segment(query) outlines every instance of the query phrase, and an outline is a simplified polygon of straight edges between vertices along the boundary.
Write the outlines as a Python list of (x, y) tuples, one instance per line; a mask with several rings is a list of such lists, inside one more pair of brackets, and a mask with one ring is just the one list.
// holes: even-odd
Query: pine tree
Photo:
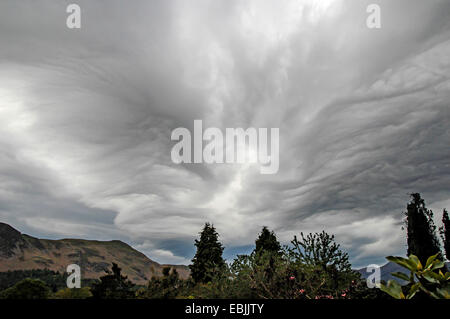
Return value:
[(270, 282), (274, 276), (276, 271), (276, 266), (277, 262), (281, 257), (281, 246), (276, 237), (275, 233), (264, 226), (255, 242), (256, 248), (255, 246), (254, 254), (256, 265), (263, 266), (264, 275), (267, 281)]
[(192, 260), (192, 263), (189, 267), (191, 271), (191, 276), (195, 283), (207, 283), (213, 280), (214, 276), (220, 275), (225, 268), (225, 260), (222, 258), (223, 248), (222, 244), (218, 240), (218, 234), (213, 225), (206, 223), (200, 235), (200, 239), (195, 241), (195, 245), (197, 248), (196, 254)]
[(272, 253), (279, 254), (281, 250), (281, 246), (277, 239), (275, 234), (273, 231), (269, 231), (269, 230), (265, 225), (255, 242), (256, 246), (255, 250), (257, 254), (262, 254), (260, 253), (268, 252)]
[(121, 274), (121, 270), (116, 263), (112, 263), (112, 271), (106, 270), (107, 275), (100, 277), (98, 281), (93, 284), (91, 290), (94, 299), (127, 299), (135, 297), (134, 289), (135, 285), (124, 276)]
[(445, 253), (447, 259), (450, 260), (450, 221), (448, 213), (446, 209), (444, 209), (443, 214), (442, 221), (443, 225), (440, 229), (440, 231), (444, 245), (444, 249)]
[[(407, 206), (406, 218), (407, 232), (407, 241), (408, 247), (407, 252), (408, 256), (412, 254), (416, 255), (424, 265), (429, 257), (438, 253), (441, 254), (440, 244), (436, 235), (436, 227), (433, 220), (433, 213), (431, 210), (427, 209), (424, 201), (418, 193), (411, 194), (412, 201)], [(439, 259), (443, 258), (440, 254)]]

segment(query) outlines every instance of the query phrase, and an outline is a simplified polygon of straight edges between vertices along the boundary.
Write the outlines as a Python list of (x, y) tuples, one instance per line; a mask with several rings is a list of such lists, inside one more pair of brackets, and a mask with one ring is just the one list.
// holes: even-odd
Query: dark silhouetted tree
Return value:
[[(407, 253), (408, 256), (412, 254), (416, 255), (424, 265), (429, 257), (438, 253), (441, 253), (440, 244), (437, 236), (436, 235), (436, 227), (433, 220), (433, 213), (431, 210), (427, 209), (424, 201), (418, 193), (415, 193), (411, 195), (412, 200), (407, 206), (406, 218), (407, 234), (407, 242), (408, 246)], [(439, 256), (440, 259), (443, 256)]]
[(281, 250), (281, 246), (277, 239), (275, 234), (273, 231), (269, 231), (269, 230), (265, 225), (255, 242), (256, 246), (255, 250), (257, 254), (263, 253), (264, 252), (268, 252), (272, 253), (279, 254)]
[(225, 262), (222, 257), (223, 249), (224, 249), (218, 238), (218, 234), (213, 225), (206, 223), (200, 235), (200, 239), (195, 241), (195, 245), (197, 248), (196, 254), (192, 260), (192, 263), (189, 267), (191, 271), (191, 276), (195, 283), (209, 283), (215, 276), (220, 275), (225, 268)]
[(264, 226), (261, 232), (255, 242), (256, 245), (254, 253), (255, 263), (260, 266), (264, 265), (263, 272), (268, 281), (272, 280), (276, 270), (277, 259), (281, 257), (281, 246), (276, 237), (275, 233)]
[(112, 271), (107, 270), (107, 275), (100, 277), (100, 281), (95, 282), (92, 286), (91, 291), (93, 298), (98, 299), (127, 299), (135, 297), (134, 288), (135, 285), (124, 276), (121, 275), (121, 267), (120, 269), (116, 263), (112, 263)]
[(445, 253), (447, 259), (450, 260), (450, 221), (448, 213), (446, 209), (444, 209), (443, 214), (442, 221), (443, 225), (440, 229), (440, 231), (444, 245), (444, 249)]

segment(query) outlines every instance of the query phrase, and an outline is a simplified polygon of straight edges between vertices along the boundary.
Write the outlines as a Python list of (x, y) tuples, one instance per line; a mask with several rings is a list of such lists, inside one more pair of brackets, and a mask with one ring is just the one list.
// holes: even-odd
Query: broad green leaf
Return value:
[(434, 255), (429, 257), (427, 260), (425, 267), (426, 269), (432, 265), (433, 261), (437, 258), (438, 254), (436, 254)]
[(440, 294), (431, 292), (428, 293), (434, 298), (437, 299), (443, 299), (443, 298)]
[(421, 276), (430, 282), (435, 283), (440, 283), (440, 282), (443, 278), (440, 277), (439, 274), (435, 273), (431, 271), (423, 272)]
[(387, 286), (382, 284), (380, 285), (380, 289), (393, 297), (397, 299), (405, 299), (405, 297), (402, 291), (402, 289), (400, 285), (394, 280), (389, 280)]
[(407, 296), (406, 295), (406, 299), (412, 299), (415, 295), (420, 289), (421, 284), (419, 283), (414, 284), (412, 287), (411, 287), (409, 292)]
[(437, 288), (437, 292), (442, 298), (446, 299), (450, 299), (450, 286), (448, 286), (444, 288)]
[(438, 260), (436, 260), (433, 264), (431, 268), (431, 270), (439, 269), (444, 267), (445, 265), (446, 264), (442, 261)]
[(440, 299), (439, 298), (436, 294), (435, 294), (432, 292), (428, 290), (422, 285), (420, 285), (420, 289), (427, 294), (433, 297), (434, 298)]
[(399, 272), (394, 272), (396, 273), (392, 273), (391, 275), (403, 280), (407, 281), (408, 282), (410, 281), (410, 277), (407, 274)]
[(413, 267), (417, 270), (422, 270), (423, 268), (421, 263), (417, 256), (413, 255), (410, 255), (409, 258), (408, 258), (412, 265), (413, 264), (416, 267)]
[(415, 272), (416, 270), (416, 265), (414, 264), (408, 259), (400, 257), (388, 256), (386, 259), (399, 265), (405, 268), (411, 270), (409, 271)]

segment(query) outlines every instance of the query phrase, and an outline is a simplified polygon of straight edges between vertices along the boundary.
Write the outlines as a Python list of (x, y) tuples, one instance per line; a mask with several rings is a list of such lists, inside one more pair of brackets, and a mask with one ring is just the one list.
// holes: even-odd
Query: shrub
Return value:
[(444, 262), (437, 259), (439, 253), (428, 258), (424, 267), (416, 255), (411, 255), (407, 258), (389, 256), (387, 259), (409, 270), (410, 274), (408, 275), (400, 272), (392, 273), (392, 275), (408, 282), (406, 286), (401, 286), (396, 280), (389, 280), (387, 285), (381, 284), (380, 289), (397, 299), (411, 299), (420, 291), (433, 298), (440, 299), (450, 299), (450, 272), (443, 273), (441, 269), (445, 266)]
[(134, 298), (135, 294), (134, 290), (135, 286), (132, 282), (128, 280), (126, 276), (121, 276), (121, 269), (114, 262), (111, 271), (107, 270), (107, 275), (100, 277), (100, 280), (94, 283), (91, 290), (93, 298), (100, 299), (125, 299)]
[(47, 299), (50, 294), (50, 290), (46, 284), (43, 281), (34, 279), (27, 278), (19, 282), (13, 286), (3, 291), (0, 295), (1, 299)]
[(73, 289), (68, 288), (62, 289), (56, 292), (53, 296), (53, 298), (58, 299), (86, 299), (92, 297), (92, 294), (89, 287), (83, 287), (81, 288), (71, 288)]

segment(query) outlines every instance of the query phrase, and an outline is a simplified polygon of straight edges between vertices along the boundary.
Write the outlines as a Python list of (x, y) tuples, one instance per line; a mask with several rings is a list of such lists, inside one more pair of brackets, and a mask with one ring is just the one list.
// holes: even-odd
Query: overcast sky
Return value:
[[(248, 252), (263, 224), (274, 230), (283, 243), (288, 243), (296, 233), (326, 230), (348, 251), (354, 266), (385, 262), (384, 255), (405, 254), (405, 236), (401, 226), (409, 192), (420, 192), (440, 220), (442, 208), (450, 206), (450, 0), (345, 0), (273, 0), (49, 1), (1, 0), (0, 5), (0, 220), (30, 235), (47, 238), (73, 237), (105, 240), (122, 239), (158, 262), (188, 264), (194, 253), (193, 242), (205, 221), (214, 223), (229, 257), (237, 253)], [(280, 171), (274, 175), (263, 175), (251, 165), (174, 164), (170, 158), (172, 130), (178, 127), (192, 128), (194, 119), (202, 119), (204, 127), (233, 128), (263, 127), (280, 129)], [(66, 6), (73, 1), (81, 6), (81, 30), (66, 28)], [(382, 29), (368, 29), (366, 8), (372, 2), (381, 6)]]

